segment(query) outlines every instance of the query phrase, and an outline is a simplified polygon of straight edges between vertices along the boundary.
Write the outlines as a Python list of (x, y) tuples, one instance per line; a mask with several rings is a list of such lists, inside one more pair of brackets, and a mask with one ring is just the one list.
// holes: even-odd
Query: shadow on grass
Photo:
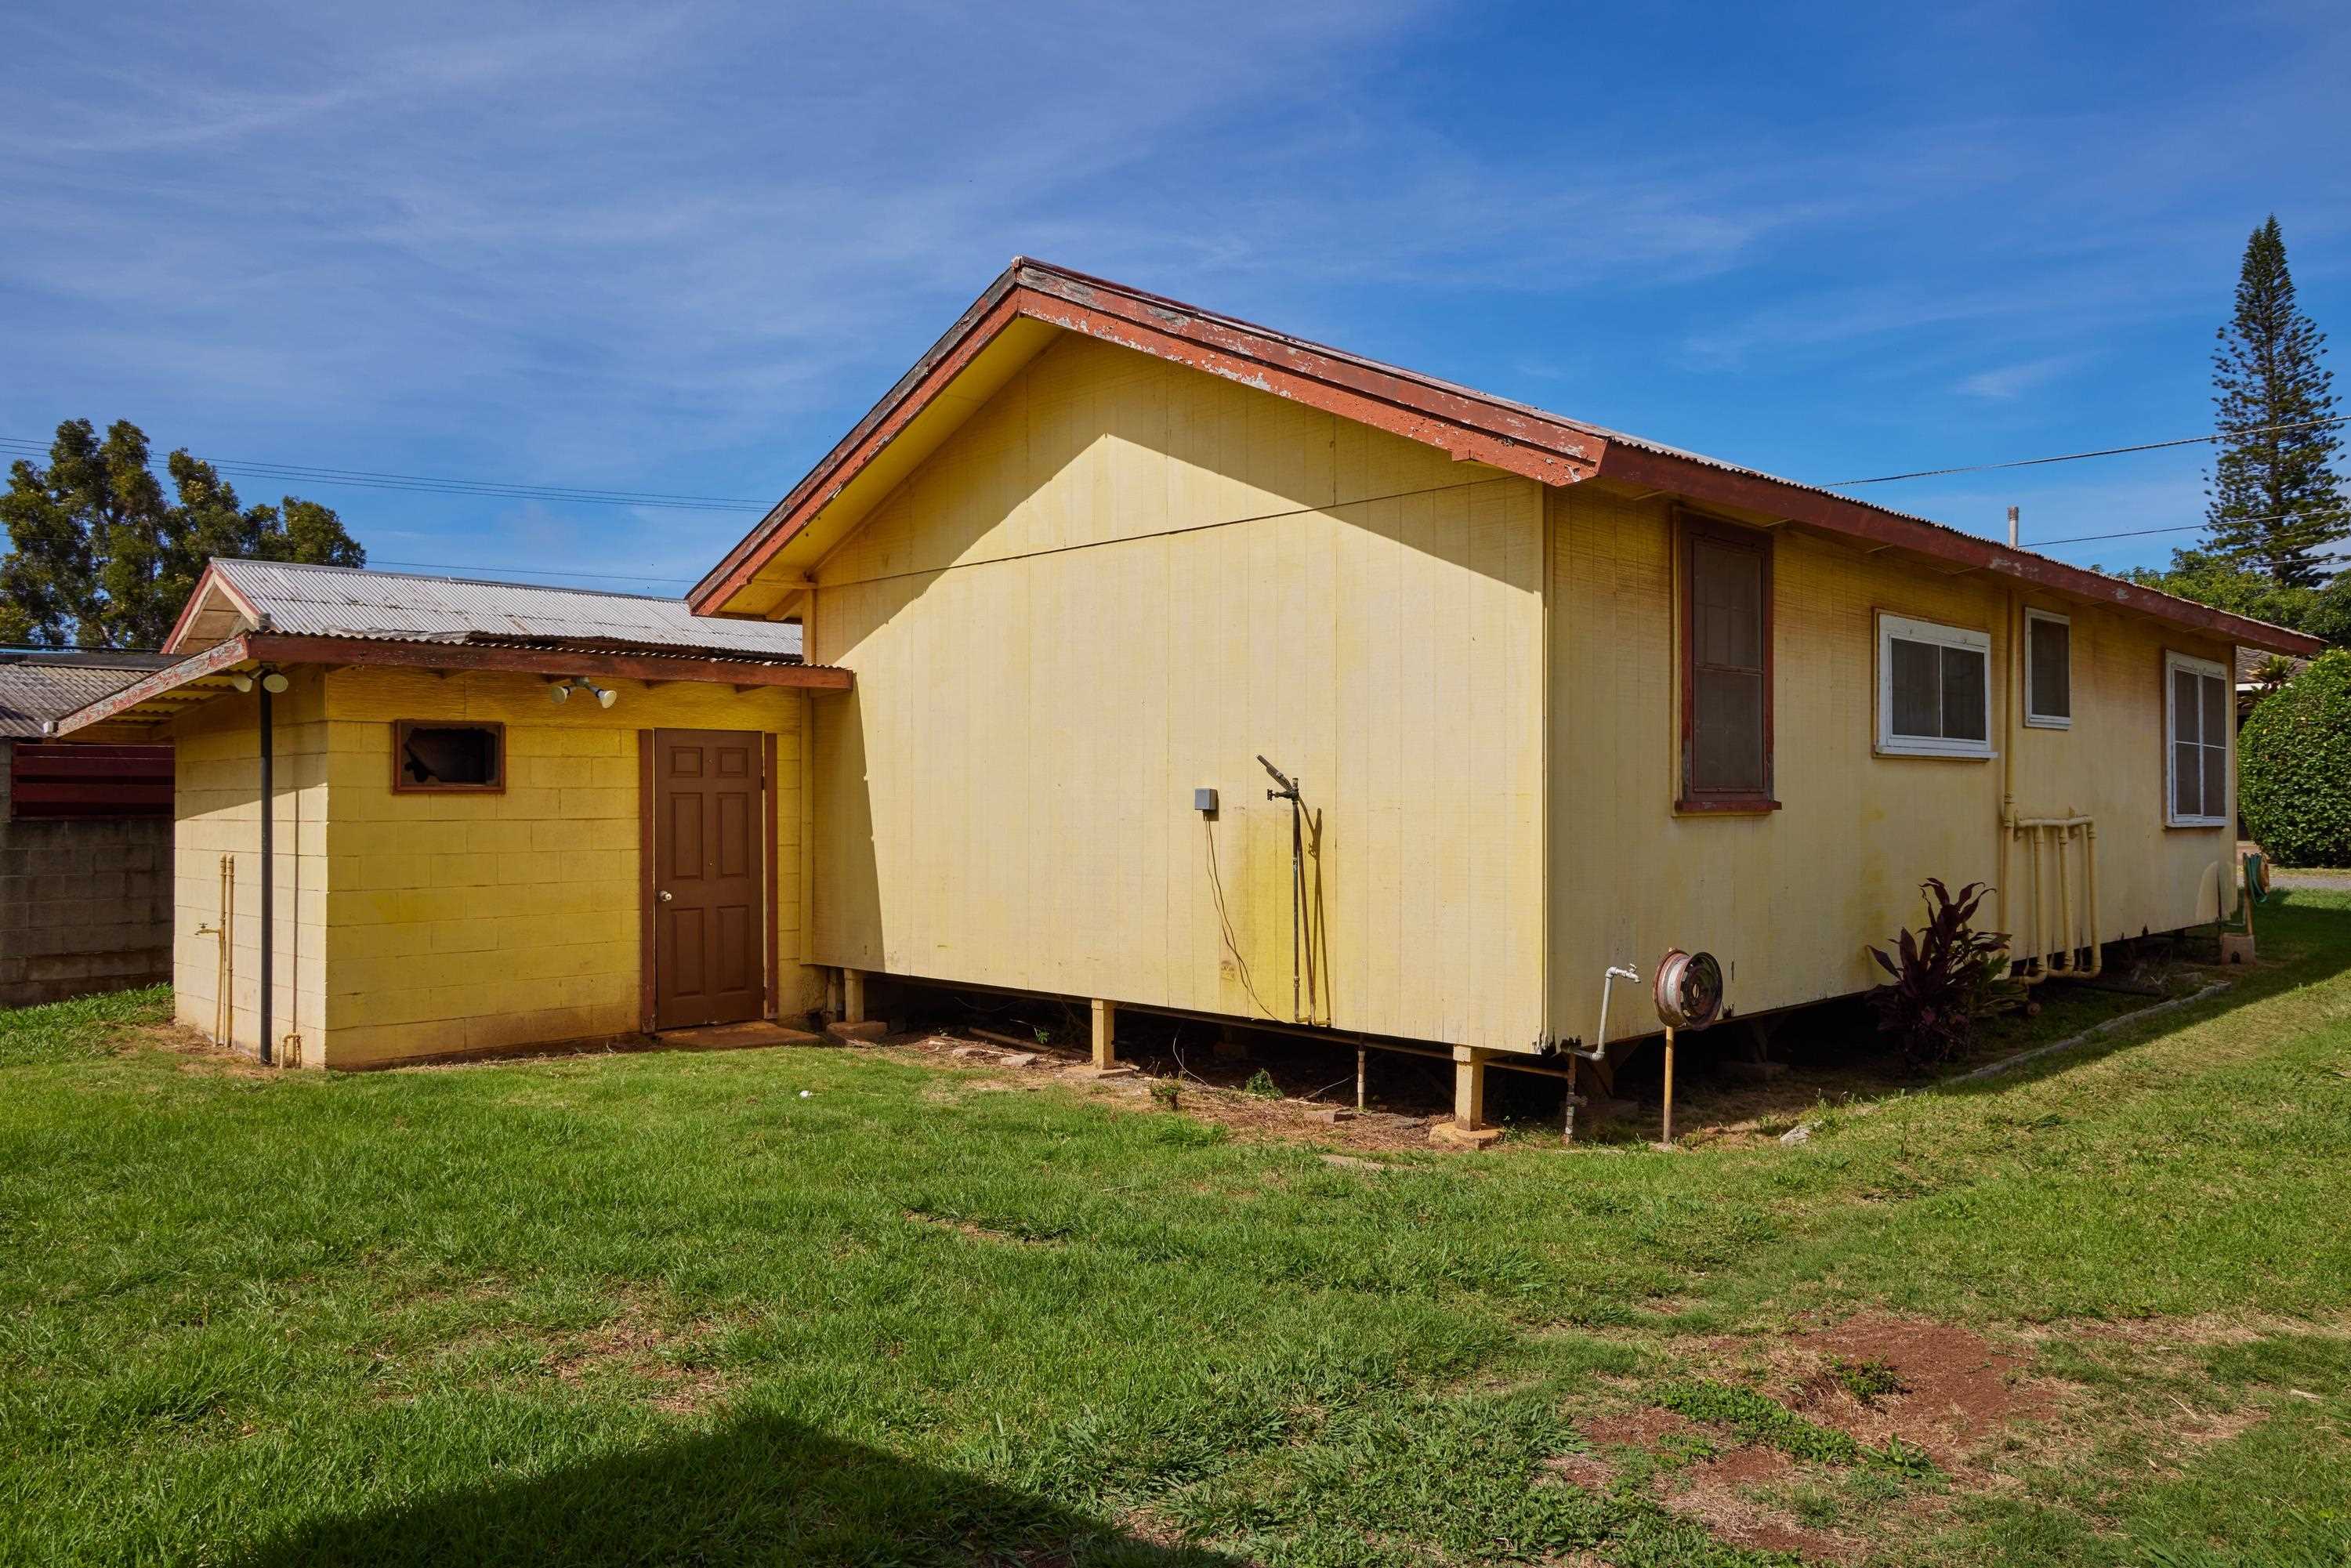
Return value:
[(1236, 1560), (1206, 1551), (1147, 1542), (1104, 1521), (1048, 1500), (844, 1441), (786, 1417), (756, 1415), (688, 1440), (605, 1458), (529, 1479), (486, 1483), (312, 1523), (236, 1557), (243, 1568), (512, 1562), (544, 1564), (693, 1563), (985, 1563), (1128, 1565), (1132, 1568), (1218, 1568)]
[[(2318, 897), (2276, 894), (2257, 916), (2265, 962), (2254, 968), (2226, 971), (2231, 989), (2192, 1006), (2161, 1015), (2152, 1028), (2142, 1030), (2125, 1020), (2116, 1028), (2047, 1056), (2022, 1062), (2011, 1071), (1980, 1080), (1948, 1079), (1933, 1085), (1938, 1092), (1976, 1097), (1997, 1095), (2126, 1051), (2141, 1048), (2180, 1030), (2227, 1019), (2232, 1013), (2284, 991), (2330, 981), (2351, 969), (2351, 903), (2339, 894)], [(2283, 961), (2268, 956), (2282, 950)]]

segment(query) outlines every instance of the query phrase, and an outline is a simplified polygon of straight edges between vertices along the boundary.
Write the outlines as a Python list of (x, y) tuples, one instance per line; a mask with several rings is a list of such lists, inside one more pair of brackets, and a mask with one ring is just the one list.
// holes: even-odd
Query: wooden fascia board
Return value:
[(247, 650), (248, 635), (241, 634), (158, 671), (99, 700), (60, 717), (57, 722), (57, 734), (68, 734), (116, 716), (199, 679), (235, 666), (253, 656)]
[(1692, 500), (1761, 513), (1890, 549), (1907, 549), (1966, 571), (1979, 571), (2086, 601), (2126, 608), (2175, 625), (2231, 639), (2250, 646), (2308, 654), (2325, 651), (2323, 640), (2236, 615), (2027, 552), (1799, 486), (1613, 442), (1602, 462), (1600, 478), (1668, 490)]
[(1279, 338), (1029, 267), (1005, 275), (866, 419), (686, 596), (695, 613), (709, 613), (737, 593), (1016, 319), (1023, 317), (1210, 373), (1501, 470), (1558, 486), (1589, 477), (1599, 468), (1605, 443), (1586, 432), (1458, 393), (1399, 372), (1379, 370)]
[(219, 571), (216, 565), (208, 563), (162, 644), (164, 653), (176, 653), (212, 589), (218, 589), (239, 612), (257, 626), (262, 619), (260, 613)]
[(291, 664), (380, 666), (562, 675), (596, 675), (650, 680), (701, 682), (747, 686), (843, 691), (852, 687), (855, 674), (847, 669), (800, 664), (763, 664), (705, 657), (608, 651), (577, 652), (435, 643), (374, 642), (286, 634), (247, 633), (242, 640), (253, 659)]

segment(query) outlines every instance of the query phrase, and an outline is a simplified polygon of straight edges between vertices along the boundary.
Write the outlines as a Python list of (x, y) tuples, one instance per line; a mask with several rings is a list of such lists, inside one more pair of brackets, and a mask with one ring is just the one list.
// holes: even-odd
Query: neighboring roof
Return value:
[(168, 655), (77, 650), (0, 650), (0, 737), (39, 737), (43, 723), (112, 694), (174, 661)]
[(697, 652), (721, 656), (791, 660), (800, 657), (800, 628), (777, 622), (699, 617), (678, 599), (316, 565), (225, 559), (212, 561), (165, 645), (172, 653), (194, 653), (240, 631), (266, 629), (278, 633), (412, 642), (502, 643)]
[[(2234, 651), (2234, 683), (2240, 690), (2261, 685), (2261, 672), (2272, 658), (2277, 656), (2263, 649), (2241, 647)], [(2284, 656), (2294, 674), (2297, 674), (2310, 664), (2311, 659), (2291, 655)]]
[[(704, 615), (721, 614), (779, 552), (848, 493), (878, 491), (935, 444), (1050, 333), (1028, 324), (1081, 333), (1249, 385), (1447, 451), (1449, 455), (1559, 486), (1597, 477), (1751, 512), (2085, 599), (2124, 606), (2176, 624), (2279, 652), (2317, 653), (2318, 640), (2015, 549), (1933, 521), (1489, 395), (1099, 278), (1019, 257), (820, 463), (687, 595), (686, 603)], [(859, 485), (871, 469), (883, 479)]]

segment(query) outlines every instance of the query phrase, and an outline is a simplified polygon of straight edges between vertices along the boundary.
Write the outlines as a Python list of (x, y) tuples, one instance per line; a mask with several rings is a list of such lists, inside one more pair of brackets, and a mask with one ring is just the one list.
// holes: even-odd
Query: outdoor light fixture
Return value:
[(252, 692), (254, 685), (253, 677), (241, 672), (232, 672), (227, 677), (228, 682), (234, 690), (241, 694)]
[(251, 674), (233, 670), (226, 677), (233, 689), (241, 694), (252, 692), (257, 681), (264, 690), (273, 695), (281, 694), (289, 688), (289, 683), (287, 677), (273, 667), (266, 666)]
[(574, 677), (550, 685), (549, 696), (552, 702), (561, 704), (568, 701), (573, 690), (592, 694), (600, 706), (610, 709), (616, 703), (618, 694), (615, 690), (600, 686), (581, 677)]
[(272, 669), (261, 674), (260, 684), (264, 690), (274, 695), (283, 693), (287, 690), (290, 683), (283, 674)]

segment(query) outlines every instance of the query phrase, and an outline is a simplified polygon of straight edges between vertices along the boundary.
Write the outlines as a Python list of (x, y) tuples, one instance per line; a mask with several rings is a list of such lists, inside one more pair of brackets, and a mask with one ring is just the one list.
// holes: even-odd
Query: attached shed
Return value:
[(811, 701), (851, 685), (851, 675), (802, 664), (797, 628), (698, 620), (674, 600), (225, 559), (208, 568), (170, 642), (175, 663), (72, 716), (83, 737), (171, 737), (176, 755), (175, 994), (182, 1021), (287, 1064), (350, 1068), (806, 1012), (821, 997), (800, 961), (803, 742)]
[(30, 649), (0, 651), (0, 1008), (154, 984), (169, 977), (172, 764), (168, 746), (67, 746), (49, 737), (55, 720), (172, 662), (167, 657), (101, 651)]

